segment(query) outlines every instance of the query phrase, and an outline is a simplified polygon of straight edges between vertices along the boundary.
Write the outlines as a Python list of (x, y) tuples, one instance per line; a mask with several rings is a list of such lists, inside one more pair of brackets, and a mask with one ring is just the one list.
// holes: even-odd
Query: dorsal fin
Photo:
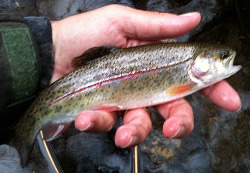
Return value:
[(95, 47), (91, 48), (86, 51), (81, 55), (73, 59), (71, 64), (73, 69), (77, 69), (89, 63), (89, 62), (101, 57), (105, 56), (109, 54), (117, 51), (118, 49), (119, 48), (112, 47), (108, 47), (104, 46), (106, 47)]

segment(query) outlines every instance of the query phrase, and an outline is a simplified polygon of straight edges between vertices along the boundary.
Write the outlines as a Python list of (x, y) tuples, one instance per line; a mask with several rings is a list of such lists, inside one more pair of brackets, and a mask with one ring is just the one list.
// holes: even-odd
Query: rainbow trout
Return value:
[(182, 43), (165, 43), (161, 44), (147, 45), (129, 48), (121, 49), (89, 62), (75, 71), (71, 72), (55, 82), (45, 90), (39, 96), (30, 107), (17, 124), (14, 139), (9, 143), (17, 149), (21, 157), (21, 162), (23, 166), (27, 163), (28, 157), (32, 149), (33, 144), (40, 129), (43, 129), (45, 139), (52, 139), (63, 131), (65, 127), (75, 119), (79, 112), (86, 110), (99, 110), (116, 111), (157, 105), (186, 96), (228, 77), (240, 70), (241, 66), (232, 66), (236, 53), (232, 50), (228, 48), (214, 45)]

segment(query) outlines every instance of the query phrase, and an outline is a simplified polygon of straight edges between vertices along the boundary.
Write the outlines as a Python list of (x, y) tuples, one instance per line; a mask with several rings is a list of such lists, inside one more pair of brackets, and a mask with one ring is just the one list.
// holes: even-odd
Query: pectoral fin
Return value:
[(166, 92), (167, 95), (174, 96), (183, 94), (191, 91), (195, 88), (196, 84), (197, 83), (186, 83), (188, 84), (183, 84), (177, 85), (167, 89)]

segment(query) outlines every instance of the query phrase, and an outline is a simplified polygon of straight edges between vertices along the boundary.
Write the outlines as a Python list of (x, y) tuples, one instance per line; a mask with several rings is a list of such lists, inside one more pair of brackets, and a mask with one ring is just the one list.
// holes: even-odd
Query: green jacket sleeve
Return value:
[(52, 48), (52, 37), (50, 21), (45, 17), (25, 17), (23, 18), (19, 15), (7, 12), (1, 12), (0, 15), (0, 126), (1, 130), (6, 127), (20, 117), (35, 97), (38, 92), (48, 86), (53, 70), (53, 64), (54, 64)]

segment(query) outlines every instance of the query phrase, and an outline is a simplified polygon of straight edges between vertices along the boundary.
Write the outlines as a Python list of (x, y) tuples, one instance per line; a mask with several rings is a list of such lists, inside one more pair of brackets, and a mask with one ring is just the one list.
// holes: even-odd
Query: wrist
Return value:
[(56, 80), (61, 77), (66, 73), (69, 72), (68, 68), (65, 62), (67, 56), (65, 51), (65, 47), (67, 46), (64, 45), (65, 41), (63, 37), (64, 37), (64, 33), (62, 29), (60, 28), (64, 26), (60, 26), (60, 21), (51, 21), (52, 33), (52, 44), (54, 56), (54, 61), (55, 61), (53, 73), (51, 78), (50, 83), (54, 82)]

